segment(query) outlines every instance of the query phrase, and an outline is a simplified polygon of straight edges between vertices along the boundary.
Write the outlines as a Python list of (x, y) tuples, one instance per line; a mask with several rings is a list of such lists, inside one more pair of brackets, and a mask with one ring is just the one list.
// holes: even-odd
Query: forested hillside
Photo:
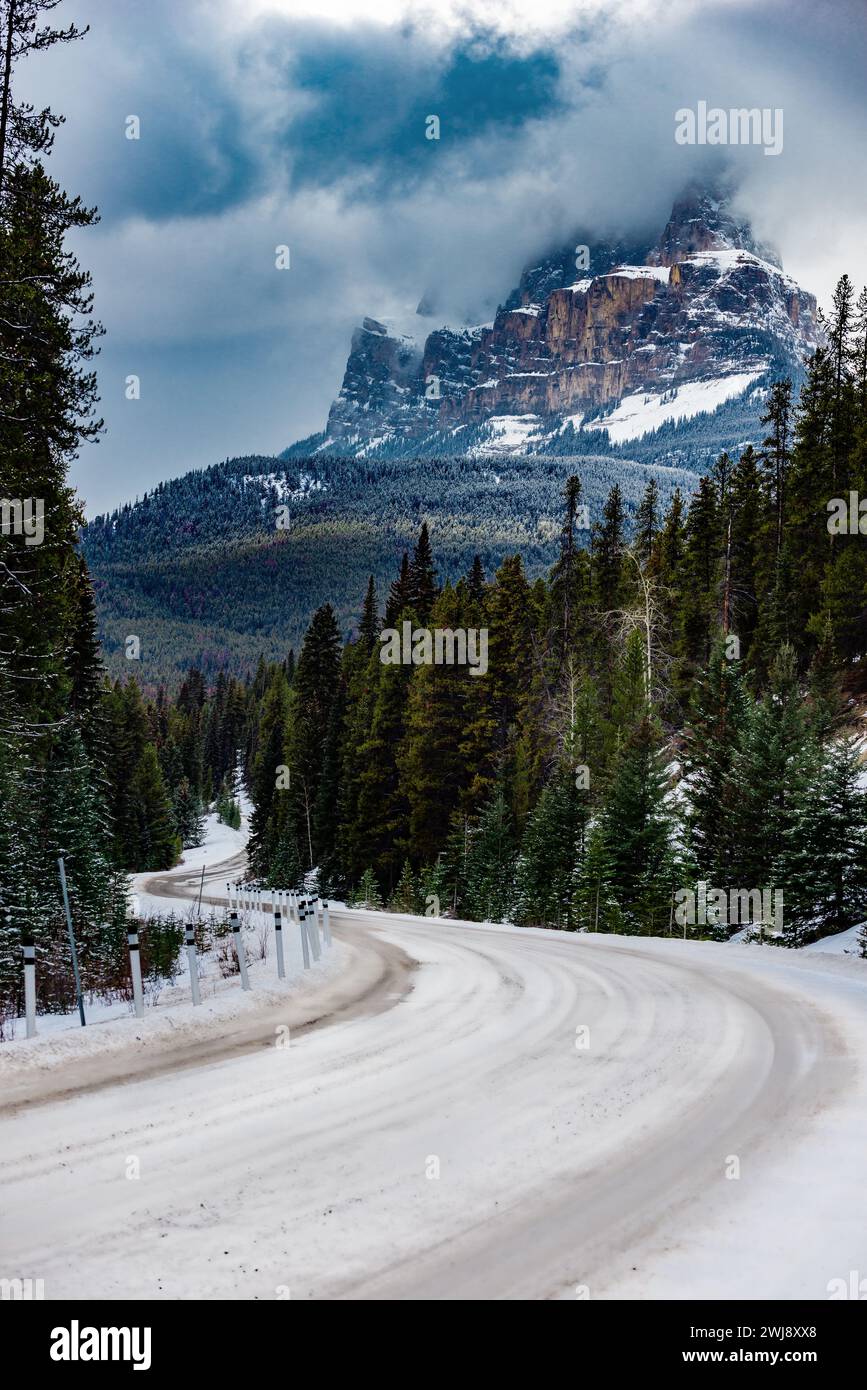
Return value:
[[(656, 933), (670, 929), (674, 893), (688, 886), (783, 892), (786, 944), (798, 944), (857, 922), (867, 914), (867, 814), (859, 705), (867, 666), (867, 564), (862, 535), (829, 531), (829, 500), (865, 487), (867, 453), (867, 298), (855, 308), (847, 280), (838, 288), (828, 350), (816, 354), (797, 407), (788, 380), (773, 385), (763, 419), (761, 448), (720, 456), (688, 502), (678, 491), (664, 507), (654, 479), (643, 492), (630, 539), (621, 489), (615, 483), (583, 549), (576, 526), (583, 503), (582, 480), (571, 474), (563, 491), (556, 561), (545, 577), (531, 578), (521, 554), (508, 555), (492, 574), (478, 556), (456, 582), (441, 579), (436, 535), (425, 526), (386, 588), (369, 580), (354, 637), (344, 644), (332, 604), (315, 613), (297, 657), (260, 665), (252, 682), (221, 677), (211, 691), (194, 671), (174, 707), (161, 694), (145, 715), (169, 786), (184, 775), (200, 796), (229, 795), (236, 749), (254, 802), (250, 861), (258, 878), (282, 887), (316, 866), (322, 891), (421, 912), (432, 904), (464, 916), (567, 928)], [(488, 670), (474, 674), (470, 665), (385, 663), (382, 633), (408, 622), (414, 630), (487, 631)], [(114, 699), (140, 711), (138, 688), (129, 683)], [(727, 935), (731, 924), (704, 927), (705, 934)]]
[[(457, 579), (477, 552), (490, 572), (517, 549), (533, 577), (546, 572), (556, 553), (559, 500), (565, 478), (579, 464), (591, 517), (598, 517), (611, 481), (618, 479), (627, 516), (634, 513), (650, 472), (643, 466), (591, 454), (576, 460), (565, 457), (366, 461), (317, 457), (287, 462), (257, 457), (234, 460), (162, 485), (137, 504), (90, 523), (83, 535), (83, 550), (94, 575), (106, 663), (114, 676), (134, 672), (151, 693), (162, 680), (175, 689), (191, 661), (210, 679), (224, 667), (240, 675), (252, 671), (261, 652), (275, 660), (297, 646), (314, 610), (327, 600), (334, 606), (342, 635), (349, 635), (360, 616), (360, 596), (369, 573), (383, 587), (425, 518), (436, 537), (441, 575)], [(665, 502), (678, 485), (686, 494), (697, 480), (686, 469), (654, 469)], [(128, 635), (141, 638), (141, 658), (135, 666), (125, 656)]]

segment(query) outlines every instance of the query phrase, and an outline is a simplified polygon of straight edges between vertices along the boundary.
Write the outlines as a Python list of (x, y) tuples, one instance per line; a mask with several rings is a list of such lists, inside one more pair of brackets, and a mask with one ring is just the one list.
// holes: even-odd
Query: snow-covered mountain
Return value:
[(530, 265), (491, 323), (466, 329), (438, 328), (421, 343), (389, 333), (388, 324), (367, 317), (354, 333), (342, 387), (332, 406), (324, 434), (304, 443), (325, 452), (357, 455), (428, 451), (536, 452), (567, 430), (589, 433), (607, 429), (611, 444), (636, 439), (661, 425), (711, 411), (745, 393), (769, 371), (797, 371), (817, 344), (816, 299), (785, 274), (774, 251), (755, 242), (750, 227), (734, 218), (727, 195), (693, 187), (675, 202), (668, 224), (652, 246), (587, 242), (589, 266), (576, 271), (576, 240)]

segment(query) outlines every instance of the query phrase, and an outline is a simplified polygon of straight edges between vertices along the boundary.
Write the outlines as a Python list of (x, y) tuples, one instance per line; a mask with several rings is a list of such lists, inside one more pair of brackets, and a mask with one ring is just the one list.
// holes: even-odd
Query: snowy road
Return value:
[(45, 1279), (46, 1297), (277, 1298), (827, 1297), (828, 1281), (867, 1271), (867, 964), (765, 948), (573, 936), (341, 911), (333, 921), (352, 954), (349, 970), (308, 997), (288, 1047), (276, 1045), (274, 1008), (263, 1010), (256, 1050), (226, 1040), (208, 1055), (120, 1084), (92, 1058), (78, 1094), (0, 1113), (0, 1274)]

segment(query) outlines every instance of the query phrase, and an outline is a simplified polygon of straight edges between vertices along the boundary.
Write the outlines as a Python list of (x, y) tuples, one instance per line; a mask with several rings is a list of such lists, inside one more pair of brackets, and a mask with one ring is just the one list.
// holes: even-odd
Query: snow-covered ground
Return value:
[(840, 956), (674, 940), (589, 936), (343, 911), (333, 915), (350, 958), (347, 970), (317, 986), (305, 1003), (309, 1025), (281, 1046), (272, 1014), (263, 1016), (256, 1050), (228, 1036), (223, 1047), (118, 1083), (102, 1058), (90, 1058), (75, 1096), (57, 1099), (31, 1076), (28, 1108), (2, 1114), (0, 1209), (6, 1275), (45, 1279), (46, 1298), (446, 1298), (827, 1297), (828, 1281), (867, 1269), (867, 962)]
[(611, 443), (616, 444), (636, 439), (668, 422), (689, 419), (703, 412), (712, 412), (726, 401), (740, 395), (759, 376), (759, 372), (741, 372), (710, 380), (684, 383), (677, 388), (677, 393), (671, 398), (668, 393), (640, 392), (625, 396), (611, 413), (588, 423), (583, 427), (587, 430), (607, 430)]
[(857, 925), (844, 931), (827, 936), (802, 948), (804, 952), (837, 955), (850, 955), (860, 957), (860, 937), (862, 929), (862, 925)]
[[(137, 1021), (132, 1002), (89, 999), (85, 1003), (86, 1028), (82, 1030), (77, 1010), (67, 1014), (38, 1016), (36, 1039), (26, 1040), (24, 1018), (11, 1021), (12, 1040), (0, 1045), (0, 1079), (20, 1069), (46, 1071), (70, 1063), (73, 1059), (131, 1048), (153, 1051), (184, 1036), (191, 1041), (204, 1039), (235, 1021), (277, 1004), (290, 993), (308, 992), (341, 968), (344, 953), (336, 946), (305, 970), (299, 927), (286, 921), (283, 932), (285, 979), (278, 979), (272, 914), (268, 911), (241, 914), (249, 962), (251, 992), (242, 992), (238, 975), (226, 972), (220, 949), (198, 957), (201, 1006), (192, 1003), (187, 951), (181, 950), (177, 978), (144, 985), (144, 1017)], [(131, 877), (131, 911), (137, 916), (174, 913), (181, 922), (195, 922), (213, 912), (224, 918), (226, 911), (226, 880), (243, 878), (250, 806), (242, 793), (242, 823), (239, 831), (220, 823), (214, 813), (206, 817), (203, 845), (185, 851), (178, 865), (162, 874), (142, 873)], [(223, 938), (222, 956), (231, 954), (230, 940)], [(164, 891), (149, 891), (154, 883)], [(197, 904), (201, 887), (203, 903)]]

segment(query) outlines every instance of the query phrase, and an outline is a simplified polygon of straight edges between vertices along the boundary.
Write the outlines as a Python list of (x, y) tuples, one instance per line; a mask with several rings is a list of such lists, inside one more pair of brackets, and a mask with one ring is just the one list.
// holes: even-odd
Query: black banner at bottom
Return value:
[[(402, 1304), (400, 1319), (381, 1324), (388, 1348), (397, 1340), (400, 1348), (391, 1374), (414, 1375), (406, 1356), (423, 1352), (426, 1376), (441, 1362), (444, 1375), (458, 1372), (466, 1344), (470, 1363), (498, 1361), (503, 1353), (512, 1372), (511, 1358), (517, 1349), (541, 1361), (553, 1353), (568, 1356), (576, 1366), (601, 1357), (609, 1372), (667, 1373), (674, 1369), (804, 1366), (832, 1374), (859, 1362), (866, 1334), (863, 1302), (614, 1302), (585, 1300), (573, 1302), (545, 1322), (543, 1343), (536, 1342), (540, 1324), (516, 1323), (513, 1314), (503, 1335), (477, 1315), (472, 1323), (442, 1312), (431, 1322), (431, 1308)], [(193, 1372), (199, 1377), (213, 1373), (222, 1382), (229, 1373), (264, 1371), (274, 1357), (315, 1354), (329, 1375), (343, 1358), (356, 1370), (371, 1356), (376, 1314), (367, 1306), (358, 1343), (318, 1338), (323, 1330), (351, 1329), (356, 1315), (343, 1306), (317, 1313), (308, 1302), (275, 1301), (271, 1303), (129, 1302), (0, 1302), (0, 1317), (7, 1347), (25, 1350), (28, 1368), (61, 1385), (70, 1376), (91, 1378), (103, 1371), (144, 1375)], [(450, 1326), (462, 1341), (453, 1341)]]

